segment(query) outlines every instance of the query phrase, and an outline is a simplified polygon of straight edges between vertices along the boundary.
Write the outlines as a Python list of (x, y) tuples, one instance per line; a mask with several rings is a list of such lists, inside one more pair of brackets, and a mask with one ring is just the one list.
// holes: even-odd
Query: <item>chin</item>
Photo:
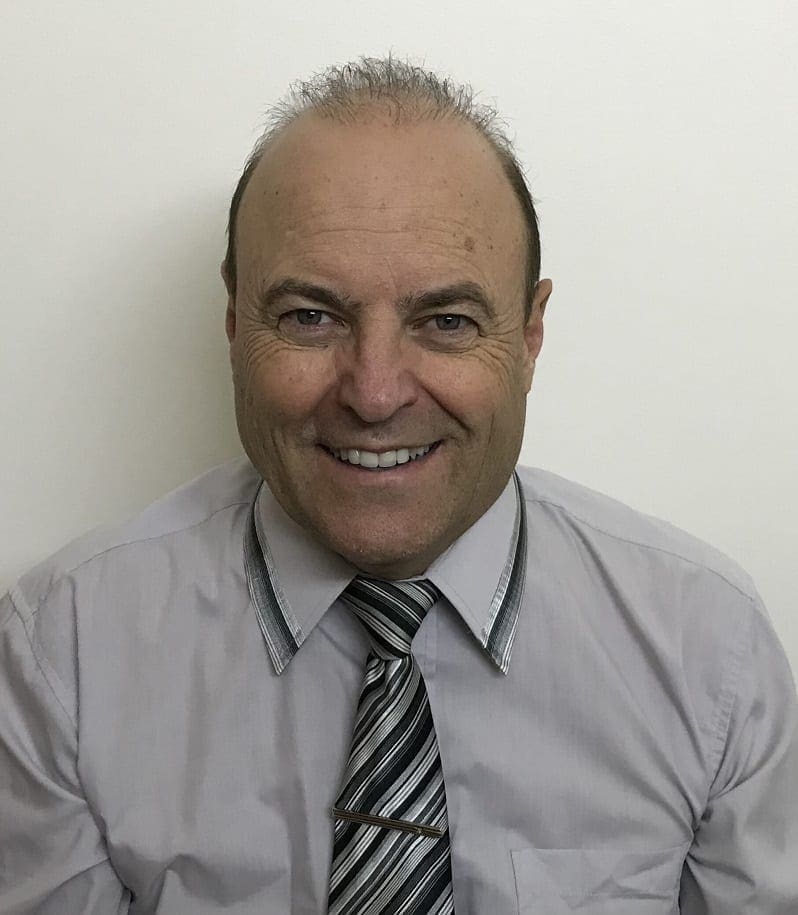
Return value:
[(360, 570), (374, 577), (397, 578), (406, 578), (423, 573), (430, 563), (429, 550), (424, 550), (417, 538), (408, 543), (397, 543), (395, 537), (384, 543), (374, 537), (360, 540), (344, 535), (328, 542), (331, 548)]

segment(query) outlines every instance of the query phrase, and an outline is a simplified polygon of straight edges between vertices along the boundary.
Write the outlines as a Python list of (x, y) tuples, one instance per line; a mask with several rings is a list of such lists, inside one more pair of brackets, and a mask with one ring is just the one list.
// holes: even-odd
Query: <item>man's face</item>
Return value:
[(252, 176), (237, 219), (238, 289), (227, 315), (239, 432), (246, 452), (289, 517), (367, 574), (396, 579), (419, 574), (490, 507), (508, 481), (521, 447), (527, 393), (542, 340), (542, 313), (551, 283), (540, 282), (530, 320), (524, 324), (525, 233), (520, 208), (493, 152), (472, 127), (447, 121), (397, 127), (377, 119), (367, 124), (343, 125), (304, 114), (280, 136)]

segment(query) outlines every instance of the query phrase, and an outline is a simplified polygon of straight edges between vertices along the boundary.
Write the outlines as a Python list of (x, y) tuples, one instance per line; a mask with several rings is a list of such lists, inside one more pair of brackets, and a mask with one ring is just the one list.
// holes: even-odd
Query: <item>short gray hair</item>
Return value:
[(525, 291), (526, 317), (530, 312), (532, 299), (540, 274), (540, 243), (537, 214), (523, 170), (495, 109), (477, 101), (470, 85), (457, 84), (422, 67), (389, 56), (385, 58), (364, 57), (341, 66), (333, 66), (307, 80), (293, 83), (284, 99), (267, 113), (267, 126), (247, 160), (234, 192), (229, 210), (227, 250), (225, 260), (226, 279), (234, 296), (237, 282), (236, 259), (236, 219), (243, 195), (251, 177), (271, 142), (289, 125), (306, 111), (313, 111), (324, 117), (344, 123), (354, 123), (372, 108), (391, 114), (396, 124), (448, 118), (458, 119), (470, 124), (486, 139), (495, 152), (522, 210), (527, 236)]

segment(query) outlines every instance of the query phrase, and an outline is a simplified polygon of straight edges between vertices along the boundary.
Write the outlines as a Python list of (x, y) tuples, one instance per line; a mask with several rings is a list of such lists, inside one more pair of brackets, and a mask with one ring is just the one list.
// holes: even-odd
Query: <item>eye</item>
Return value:
[(329, 330), (341, 323), (336, 317), (325, 311), (318, 309), (294, 309), (284, 312), (279, 318), (279, 322), (285, 330), (300, 333), (307, 331), (312, 332), (316, 329)]
[(469, 330), (475, 326), (473, 321), (469, 318), (463, 315), (457, 314), (440, 314), (435, 316), (431, 319), (435, 324), (436, 329), (445, 332), (455, 332)]
[(342, 334), (346, 330), (340, 318), (321, 309), (300, 308), (286, 311), (281, 314), (278, 319), (278, 325), (281, 333), (285, 339), (303, 345), (327, 345)]
[(318, 326), (332, 320), (330, 315), (323, 311), (310, 309), (298, 309), (289, 313), (284, 317), (293, 317), (297, 324), (304, 326)]
[(431, 348), (446, 351), (461, 351), (469, 348), (475, 344), (480, 333), (480, 328), (477, 322), (469, 316), (456, 313), (439, 313), (420, 319), (416, 326), (416, 330), (419, 335), (418, 339)]

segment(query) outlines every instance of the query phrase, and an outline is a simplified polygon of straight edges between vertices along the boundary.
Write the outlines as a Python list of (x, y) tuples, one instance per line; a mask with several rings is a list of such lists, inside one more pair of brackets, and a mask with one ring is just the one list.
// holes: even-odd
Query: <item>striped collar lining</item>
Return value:
[[(259, 625), (276, 673), (281, 674), (301, 646), (306, 636), (281, 589), (274, 561), (257, 507), (262, 487), (261, 483), (251, 506), (244, 539), (244, 559), (249, 590)], [(507, 556), (493, 596), (485, 625), (476, 637), (481, 646), (500, 670), (507, 673), (521, 605), (526, 569), (527, 541), (525, 504), (518, 474), (514, 473), (513, 478), (516, 501), (515, 518)]]
[(516, 499), (516, 508), (513, 532), (507, 556), (491, 606), (488, 620), (481, 633), (482, 638), (481, 645), (505, 675), (508, 671), (512, 647), (516, 632), (526, 574), (527, 544), (526, 517), (525, 503), (519, 477), (514, 471), (513, 476)]

